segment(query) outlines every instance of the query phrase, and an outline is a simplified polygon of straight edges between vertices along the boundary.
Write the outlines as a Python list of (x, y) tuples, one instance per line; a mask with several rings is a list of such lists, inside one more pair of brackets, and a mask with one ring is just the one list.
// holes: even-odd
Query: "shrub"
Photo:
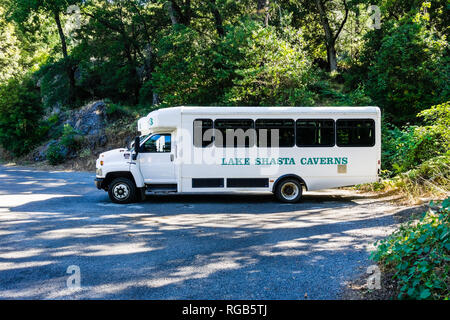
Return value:
[(132, 108), (120, 104), (114, 103), (107, 103), (106, 108), (106, 110), (105, 110), (109, 120), (116, 120), (124, 118), (129, 118), (133, 116), (133, 113)]
[(79, 153), (79, 157), (83, 159), (85, 158), (89, 158), (92, 154), (91, 150), (90, 148), (86, 148), (84, 149)]
[(64, 162), (66, 158), (67, 154), (67, 150), (66, 147), (57, 142), (51, 144), (47, 150), (46, 155), (47, 160), (48, 160), (51, 165), (56, 165)]
[(450, 190), (450, 151), (447, 154), (433, 158), (423, 162), (416, 168), (403, 173), (401, 173), (394, 177), (391, 182), (391, 186), (400, 190), (411, 198), (422, 196), (427, 194), (440, 195), (447, 194)]
[(442, 207), (436, 212), (429, 210), (417, 222), (411, 221), (403, 225), (387, 238), (376, 243), (378, 248), (371, 255), (371, 259), (381, 264), (384, 268), (394, 270), (394, 277), (399, 285), (400, 291), (398, 299), (449, 299), (450, 295), (450, 278), (450, 197), (442, 202)]
[(434, 106), (419, 113), (418, 116), (425, 118), (426, 124), (422, 126), (405, 126), (403, 130), (391, 125), (386, 125), (383, 120), (382, 137), (382, 158), (383, 168), (390, 170), (398, 174), (413, 169), (423, 162), (435, 157), (445, 154), (450, 147), (450, 133), (448, 129), (450, 124), (450, 103), (448, 102)]
[(67, 148), (71, 150), (78, 150), (82, 143), (82, 136), (69, 124), (65, 124), (63, 128), (63, 130), (62, 135), (60, 139), (60, 143)]

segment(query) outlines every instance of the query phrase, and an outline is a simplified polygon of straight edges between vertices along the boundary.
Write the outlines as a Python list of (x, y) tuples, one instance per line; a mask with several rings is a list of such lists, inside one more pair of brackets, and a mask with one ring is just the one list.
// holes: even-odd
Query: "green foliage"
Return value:
[(305, 43), (300, 32), (290, 27), (285, 27), (279, 33), (275, 28), (267, 27), (262, 27), (258, 24), (247, 24), (243, 23), (228, 32), (218, 56), (221, 62), (226, 61), (230, 63), (232, 72), (231, 73), (232, 85), (225, 93), (225, 102), (234, 105), (314, 105), (316, 96), (311, 90), (311, 84), (317, 81), (317, 76), (313, 73), (311, 60), (307, 56), (303, 47)]
[(304, 42), (299, 32), (289, 27), (285, 27), (279, 32), (273, 27), (263, 27), (256, 22), (246, 21), (229, 28), (225, 37), (214, 42), (208, 41), (196, 31), (188, 27), (178, 26), (162, 39), (160, 44), (159, 59), (160, 63), (153, 74), (153, 86), (161, 96), (163, 102), (168, 105), (189, 104), (264, 105), (312, 105), (315, 101), (315, 96), (310, 87), (317, 79), (313, 72), (311, 62), (307, 57), (303, 48)]
[(344, 89), (342, 85), (338, 83), (333, 84), (331, 79), (323, 74), (323, 71), (321, 74), (321, 79), (316, 83), (312, 85), (312, 90), (317, 92), (318, 98), (317, 105), (342, 106), (363, 106), (372, 105), (372, 100), (367, 95), (363, 86), (359, 86), (353, 90), (348, 91)]
[(67, 151), (66, 147), (61, 144), (57, 142), (55, 142), (49, 146), (46, 153), (46, 157), (48, 161), (51, 165), (55, 165), (63, 163), (65, 160), (67, 155)]
[(449, 96), (448, 85), (448, 56), (444, 54), (447, 45), (445, 41), (436, 39), (434, 35), (424, 24), (408, 21), (402, 21), (399, 25), (395, 24), (389, 29), (379, 43), (379, 48), (373, 56), (373, 61), (369, 61), (367, 91), (370, 97), (387, 112), (395, 123), (404, 123), (413, 119), (415, 114), (428, 106), (447, 100)]
[(35, 144), (40, 141), (45, 133), (40, 127), (41, 119), (43, 111), (38, 90), (37, 90), (31, 77), (26, 77), (22, 79), (14, 78), (10, 79), (7, 83), (0, 86), (0, 144), (7, 150), (18, 156), (30, 151)]
[(213, 71), (214, 70), (212, 53), (211, 49), (212, 43), (206, 38), (201, 36), (200, 33), (191, 28), (179, 25), (170, 30), (161, 40), (159, 44), (158, 58), (159, 63), (152, 75), (152, 85), (160, 96), (162, 102), (169, 105), (195, 104), (199, 105), (212, 104), (222, 93), (220, 88), (221, 78), (215, 79)]
[(402, 131), (395, 127), (391, 130), (385, 140), (390, 140), (383, 146), (384, 150), (383, 154), (386, 164), (390, 165), (389, 169), (393, 169), (397, 173), (404, 172), (413, 168), (422, 162), (442, 154), (448, 150), (448, 140), (446, 141), (441, 132), (435, 130), (434, 126), (409, 126)]
[(437, 212), (430, 210), (424, 214), (422, 218), (417, 221), (406, 223), (387, 238), (377, 243), (377, 250), (371, 254), (371, 258), (385, 267), (394, 271), (394, 277), (398, 282), (400, 288), (399, 299), (449, 299), (450, 295), (450, 197), (443, 201), (442, 206)]
[(400, 173), (412, 169), (427, 160), (445, 154), (450, 148), (450, 134), (448, 129), (450, 121), (450, 103), (448, 102), (443, 104), (437, 105), (425, 110), (418, 114), (419, 117), (424, 117), (427, 125), (419, 126), (411, 125), (403, 128), (402, 130), (394, 126), (389, 126), (383, 123), (382, 142), (382, 157), (384, 169), (390, 170), (394, 173)]
[(69, 98), (68, 94), (69, 88), (69, 80), (67, 76), (66, 69), (66, 63), (62, 60), (58, 62), (52, 62), (42, 66), (36, 75), (40, 80), (40, 86), (42, 99), (44, 108), (50, 108), (56, 105), (62, 106), (69, 104)]
[(5, 16), (5, 10), (0, 2), (0, 46), (1, 50), (0, 57), (0, 83), (5, 81), (14, 75), (17, 74), (21, 67), (19, 63), (20, 57), (20, 42), (15, 33), (15, 29), (13, 24), (6, 21)]
[(79, 157), (83, 159), (86, 158), (88, 158), (92, 156), (92, 152), (91, 149), (87, 148), (83, 149), (79, 154)]
[(429, 125), (433, 126), (434, 130), (440, 133), (446, 142), (446, 145), (443, 146), (450, 150), (450, 101), (437, 105), (433, 106), (429, 109), (424, 110), (418, 114), (418, 117), (423, 117)]
[(69, 149), (70, 150), (77, 150), (81, 146), (83, 139), (81, 135), (69, 124), (65, 124), (63, 128), (63, 131), (60, 140), (61, 145)]
[(448, 194), (450, 191), (450, 152), (447, 152), (446, 154), (429, 159), (419, 164), (415, 168), (405, 172), (400, 173), (389, 181), (392, 186), (400, 190), (410, 198), (412, 199), (429, 194), (437, 196)]

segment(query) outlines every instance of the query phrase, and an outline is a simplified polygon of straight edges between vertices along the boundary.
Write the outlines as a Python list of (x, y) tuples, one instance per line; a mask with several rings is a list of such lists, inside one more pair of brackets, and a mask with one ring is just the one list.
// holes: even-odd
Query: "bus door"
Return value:
[(173, 137), (171, 133), (158, 133), (150, 136), (143, 144), (137, 160), (145, 183), (150, 184), (154, 184), (176, 183), (174, 155)]

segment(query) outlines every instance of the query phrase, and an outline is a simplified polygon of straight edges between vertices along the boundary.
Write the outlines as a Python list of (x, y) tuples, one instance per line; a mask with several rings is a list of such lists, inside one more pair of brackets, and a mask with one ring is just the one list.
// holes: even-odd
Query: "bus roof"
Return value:
[(327, 106), (307, 107), (296, 106), (294, 107), (283, 107), (279, 106), (267, 107), (247, 106), (243, 107), (239, 106), (233, 107), (235, 106), (216, 106), (212, 107), (208, 106), (181, 106), (159, 110), (177, 109), (184, 114), (212, 114), (216, 115), (221, 114), (260, 114), (275, 113), (284, 114), (282, 113), (291, 114), (380, 114), (380, 108), (373, 106), (355, 107), (345, 106), (331, 107)]
[(145, 117), (138, 120), (138, 130), (143, 134), (147, 134), (157, 128), (160, 130), (168, 128), (174, 128), (178, 126), (182, 114), (191, 114), (200, 117), (226, 117), (231, 115), (254, 116), (275, 116), (284, 114), (291, 117), (307, 115), (312, 117), (316, 115), (320, 117), (337, 115), (341, 116), (345, 115), (352, 116), (352, 115), (365, 117), (369, 115), (379, 117), (381, 113), (379, 108), (371, 106), (365, 107), (272, 107), (254, 107), (248, 106), (244, 107), (196, 106), (179, 106), (174, 107), (159, 109), (151, 112)]

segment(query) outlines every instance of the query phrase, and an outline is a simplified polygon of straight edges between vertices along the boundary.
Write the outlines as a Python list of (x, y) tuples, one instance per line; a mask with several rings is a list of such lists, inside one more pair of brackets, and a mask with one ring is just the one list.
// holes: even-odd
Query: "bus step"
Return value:
[(146, 185), (146, 189), (145, 193), (146, 195), (155, 194), (177, 193), (177, 185), (175, 184), (156, 184), (154, 185)]

